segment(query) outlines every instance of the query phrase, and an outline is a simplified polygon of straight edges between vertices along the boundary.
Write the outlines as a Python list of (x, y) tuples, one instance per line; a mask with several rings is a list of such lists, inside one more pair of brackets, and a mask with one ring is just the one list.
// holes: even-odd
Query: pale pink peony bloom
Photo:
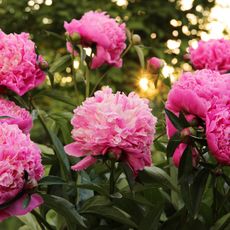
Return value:
[(195, 49), (191, 47), (190, 47), (189, 52), (190, 54), (189, 53), (190, 60), (195, 69), (209, 69), (213, 70), (218, 71), (221, 73), (225, 73), (229, 71), (230, 71), (230, 40), (220, 39), (212, 39), (208, 41), (202, 41), (202, 40), (198, 42), (198, 47)]
[[(180, 112), (184, 112), (186, 118), (189, 122), (196, 118), (200, 119), (205, 123), (207, 111), (211, 104), (212, 97), (219, 97), (230, 89), (230, 85), (228, 82), (230, 78), (228, 74), (222, 75), (217, 72), (209, 70), (201, 70), (194, 73), (187, 72), (183, 74), (179, 80), (174, 84), (171, 90), (168, 95), (168, 99), (166, 103), (166, 108), (178, 116)], [(168, 137), (170, 138), (174, 135), (177, 130), (169, 120), (166, 116), (166, 126)], [(180, 148), (176, 150), (177, 152), (177, 156), (181, 156), (183, 149)]]
[(15, 92), (20, 96), (24, 94), (28, 91), (36, 87), (40, 84), (45, 80), (45, 75), (43, 71), (39, 67), (38, 62), (43, 60), (41, 56), (38, 57), (35, 51), (35, 44), (29, 38), (29, 34), (25, 33), (17, 34), (6, 34), (0, 30), (0, 82), (0, 86), (3, 86)]
[[(216, 159), (219, 163), (226, 165), (230, 165), (230, 91), (226, 92), (226, 94), (219, 98), (214, 98), (212, 102), (212, 104), (208, 111), (206, 118), (206, 136), (209, 148), (211, 153)], [(229, 83), (230, 85), (230, 80)]]
[[(30, 139), (29, 135), (24, 134), (18, 127), (17, 125), (10, 125), (6, 123), (2, 123), (0, 126), (0, 206), (5, 204), (11, 201), (19, 194), (23, 191), (36, 187), (37, 183), (41, 178), (43, 174), (44, 170), (41, 161), (41, 153), (39, 149)], [(16, 215), (22, 215), (30, 211), (38, 206), (43, 202), (41, 198), (37, 195), (33, 195), (31, 201), (29, 205), (25, 210), (23, 207), (23, 201), (24, 195), (19, 199), (18, 197), (17, 201), (11, 203), (8, 207), (4, 208), (0, 208), (0, 221), (1, 221), (8, 217)]]
[(149, 71), (154, 73), (158, 73), (161, 68), (163, 67), (164, 63), (162, 60), (156, 57), (153, 57), (149, 59), (148, 58), (147, 65)]
[[(29, 133), (31, 129), (33, 124), (32, 117), (28, 111), (27, 110), (16, 105), (14, 102), (6, 100), (7, 99), (0, 98), (0, 123), (2, 123), (4, 122), (8, 124), (17, 124), (20, 129), (26, 134), (28, 134)], [(7, 116), (10, 118), (1, 118), (1, 116)]]
[(94, 97), (89, 98), (80, 106), (74, 110), (74, 116), (71, 122), (74, 128), (72, 132), (72, 136), (75, 141), (65, 147), (65, 151), (70, 155), (77, 157), (86, 157), (71, 168), (75, 170), (81, 170), (86, 168), (95, 163), (97, 159), (97, 157), (112, 153), (113, 157), (118, 161), (124, 161), (132, 168), (135, 174), (146, 166), (151, 166), (151, 151), (150, 151), (155, 131), (155, 127), (157, 119), (152, 115), (146, 99), (142, 99), (134, 93), (131, 93), (127, 96), (123, 93), (118, 92), (114, 95), (109, 87), (105, 87), (101, 90), (96, 92)]
[[(67, 32), (71, 35), (77, 32), (80, 36), (82, 45), (86, 47), (93, 47), (93, 45), (96, 45), (96, 53), (92, 60), (91, 68), (93, 69), (97, 68), (106, 63), (118, 67), (122, 67), (122, 62), (121, 55), (126, 46), (125, 41), (126, 39), (125, 24), (118, 24), (115, 20), (111, 18), (104, 12), (97, 12), (89, 11), (83, 15), (83, 17), (79, 20), (74, 19), (69, 23), (65, 22), (64, 26)], [(72, 47), (71, 43), (67, 42), (67, 48), (70, 53), (72, 53)]]

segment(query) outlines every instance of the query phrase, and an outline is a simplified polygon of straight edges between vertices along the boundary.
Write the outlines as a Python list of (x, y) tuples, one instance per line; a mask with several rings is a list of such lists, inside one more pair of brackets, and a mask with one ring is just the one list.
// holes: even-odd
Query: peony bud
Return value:
[(119, 160), (120, 157), (122, 152), (119, 148), (113, 148), (109, 150), (108, 154), (108, 158), (112, 160)]
[(192, 127), (187, 127), (189, 128), (185, 128), (181, 131), (180, 135), (181, 133), (181, 138), (185, 144), (186, 143), (189, 141), (189, 136), (191, 135), (195, 136), (196, 134), (195, 128), (194, 130)]
[(133, 46), (134, 45), (140, 45), (141, 43), (141, 37), (137, 34), (133, 34), (132, 39)]
[(160, 69), (164, 66), (164, 62), (160, 59), (155, 57), (151, 57), (153, 58), (148, 59), (147, 64), (148, 71), (155, 74), (159, 72)]
[(183, 57), (184, 61), (189, 61), (190, 59), (190, 54), (185, 54)]
[(75, 32), (74, 33), (70, 35), (70, 41), (73, 43), (80, 43), (81, 37), (79, 33)]
[(45, 60), (43, 60), (39, 62), (39, 66), (41, 70), (46, 71), (49, 67), (48, 61), (47, 63)]

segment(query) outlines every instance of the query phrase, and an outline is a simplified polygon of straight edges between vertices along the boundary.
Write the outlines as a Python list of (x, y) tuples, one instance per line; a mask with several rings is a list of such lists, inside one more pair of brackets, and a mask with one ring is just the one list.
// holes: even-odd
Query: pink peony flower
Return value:
[(189, 51), (190, 55), (190, 59), (193, 66), (197, 69), (209, 69), (221, 72), (221, 73), (225, 73), (229, 71), (230, 71), (230, 40), (220, 39), (212, 39), (208, 41), (199, 41), (198, 46), (196, 49), (190, 47)]
[[(91, 11), (84, 14), (80, 20), (73, 19), (70, 23), (65, 22), (64, 26), (67, 32), (71, 35), (74, 33), (78, 33), (80, 36), (82, 45), (86, 47), (92, 47), (95, 43), (96, 47), (96, 53), (92, 60), (91, 68), (93, 69), (97, 68), (106, 63), (113, 65), (117, 67), (122, 67), (122, 62), (121, 55), (126, 46), (125, 41), (126, 39), (125, 24), (119, 24), (113, 19), (108, 16), (105, 12), (100, 12), (102, 13), (96, 12)], [(70, 53), (72, 53), (72, 45), (67, 41), (67, 48)]]
[[(210, 106), (212, 98), (215, 97), (219, 97), (230, 89), (230, 84), (226, 82), (228, 82), (230, 78), (228, 74), (221, 75), (217, 72), (209, 70), (201, 70), (194, 73), (187, 73), (183, 74), (181, 78), (176, 82), (171, 90), (168, 95), (168, 99), (166, 103), (166, 108), (178, 116), (180, 111), (184, 113), (186, 118), (189, 122), (197, 118), (201, 119), (205, 123), (207, 111)], [(168, 137), (170, 138), (174, 135), (177, 130), (166, 116), (166, 125)], [(181, 156), (183, 152), (179, 152), (184, 150), (180, 148), (176, 150), (178, 156)]]
[[(188, 145), (184, 143), (180, 143), (176, 150), (175, 151), (173, 155), (173, 162), (176, 167), (179, 167), (180, 161), (181, 158), (183, 153), (187, 146)], [(199, 156), (196, 150), (194, 149), (192, 149), (193, 161), (194, 162), (192, 162), (194, 166), (195, 166)]]
[[(218, 162), (225, 165), (230, 165), (230, 92), (229, 90), (226, 94), (219, 98), (214, 98), (212, 102), (212, 104), (208, 111), (206, 118), (206, 136), (208, 144), (211, 154), (215, 157)], [(230, 80), (229, 83), (230, 85)]]
[[(25, 210), (23, 207), (23, 199), (26, 195), (26, 191), (31, 189), (37, 185), (37, 181), (41, 179), (44, 171), (43, 167), (41, 163), (41, 157), (39, 148), (31, 141), (29, 135), (25, 135), (18, 127), (17, 125), (10, 125), (6, 123), (0, 124), (0, 222), (6, 218), (15, 215), (22, 215), (30, 211), (38, 206), (42, 203), (42, 199), (37, 195), (32, 195), (30, 204)], [(15, 201), (12, 200), (20, 194), (23, 194)], [(7, 203), (11, 204), (4, 208), (1, 207)]]
[(125, 94), (118, 92), (114, 95), (109, 87), (105, 87), (101, 91), (97, 91), (94, 97), (89, 98), (80, 106), (74, 110), (74, 116), (71, 122), (74, 128), (72, 132), (72, 137), (76, 141), (64, 147), (65, 151), (70, 155), (78, 157), (86, 157), (71, 168), (75, 170), (81, 170), (86, 168), (95, 163), (98, 156), (102, 156), (108, 154), (112, 154), (116, 160), (126, 162), (133, 170), (135, 174), (146, 166), (151, 166), (151, 152), (150, 150), (155, 131), (156, 118), (151, 114), (151, 110), (148, 106), (148, 100), (139, 98), (140, 97), (134, 93), (130, 93), (127, 97)]
[(43, 71), (39, 67), (38, 62), (43, 60), (41, 56), (38, 57), (35, 51), (35, 45), (29, 38), (29, 34), (25, 33), (17, 34), (10, 34), (8, 35), (1, 31), (0, 32), (0, 82), (0, 86), (3, 86), (15, 92), (20, 96), (24, 94), (28, 91), (34, 88), (40, 84), (45, 80), (45, 75)]
[[(6, 100), (7, 99), (0, 98), (0, 123), (4, 123), (3, 122), (10, 124), (17, 124), (20, 129), (26, 134), (28, 134), (29, 133), (31, 128), (32, 128), (33, 123), (32, 118), (30, 114), (27, 110), (16, 105), (14, 102)], [(9, 116), (9, 118), (1, 118), (1, 116)]]
[(147, 62), (147, 65), (150, 72), (157, 73), (158, 73), (161, 68), (162, 68), (164, 64), (162, 60), (156, 57), (154, 57), (150, 58)]

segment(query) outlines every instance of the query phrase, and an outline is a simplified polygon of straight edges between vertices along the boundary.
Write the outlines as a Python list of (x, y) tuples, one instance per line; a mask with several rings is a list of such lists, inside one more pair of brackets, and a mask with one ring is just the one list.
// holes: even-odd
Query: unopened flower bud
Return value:
[(133, 34), (132, 39), (133, 46), (134, 45), (140, 45), (141, 43), (141, 37), (137, 34)]
[(70, 35), (70, 41), (74, 43), (79, 43), (81, 39), (81, 37), (79, 33), (75, 32), (74, 33)]
[(189, 141), (189, 137), (192, 135), (193, 136), (197, 135), (196, 134), (195, 128), (194, 130), (192, 127), (187, 127), (189, 128), (185, 128), (181, 131), (180, 136), (181, 134), (181, 140), (182, 138), (183, 142), (187, 143)]
[(184, 61), (189, 61), (190, 59), (190, 54), (185, 54), (183, 57)]
[(115, 148), (111, 149), (108, 153), (108, 158), (112, 160), (119, 160), (120, 157), (122, 152), (119, 148)]
[(70, 40), (70, 36), (68, 32), (65, 32), (65, 37), (66, 35), (67, 40)]
[(189, 122), (192, 127), (197, 127), (199, 124), (198, 120), (195, 118), (193, 119)]
[(49, 67), (48, 63), (44, 60), (43, 60), (39, 62), (39, 66), (41, 70), (46, 71)]
[(160, 59), (156, 57), (154, 57), (150, 58), (147, 62), (147, 67), (149, 72), (155, 74), (159, 72), (160, 70), (164, 65), (164, 64), (163, 60)]

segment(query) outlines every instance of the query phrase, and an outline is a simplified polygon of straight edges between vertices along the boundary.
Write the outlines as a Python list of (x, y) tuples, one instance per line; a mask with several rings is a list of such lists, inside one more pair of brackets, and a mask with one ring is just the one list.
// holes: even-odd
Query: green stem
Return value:
[(54, 229), (41, 215), (34, 210), (32, 210), (31, 213), (32, 214), (34, 215), (38, 223), (42, 229), (43, 230), (47, 229), (50, 230), (54, 230)]
[(162, 132), (164, 133), (159, 134), (159, 136), (154, 139), (154, 142), (158, 140), (160, 138), (166, 134), (166, 132)]
[(90, 83), (89, 70), (87, 66), (86, 71), (85, 77), (86, 79), (86, 96), (85, 94), (86, 98), (89, 97), (90, 85)]
[(104, 74), (100, 77), (94, 86), (93, 90), (91, 91), (90, 96), (92, 96), (95, 91), (100, 83), (105, 77), (109, 71), (111, 69), (107, 69), (109, 70), (106, 70)]
[(114, 176), (115, 166), (115, 161), (111, 160), (110, 176), (109, 180), (110, 182), (110, 194), (114, 194), (115, 188), (115, 180)]
[(77, 87), (76, 74), (74, 66), (74, 49), (71, 56), (72, 60), (72, 77), (74, 85), (74, 89), (77, 96), (78, 91)]
[(131, 48), (133, 46), (132, 42), (131, 44), (130, 42), (128, 46), (121, 56), (123, 58)]

